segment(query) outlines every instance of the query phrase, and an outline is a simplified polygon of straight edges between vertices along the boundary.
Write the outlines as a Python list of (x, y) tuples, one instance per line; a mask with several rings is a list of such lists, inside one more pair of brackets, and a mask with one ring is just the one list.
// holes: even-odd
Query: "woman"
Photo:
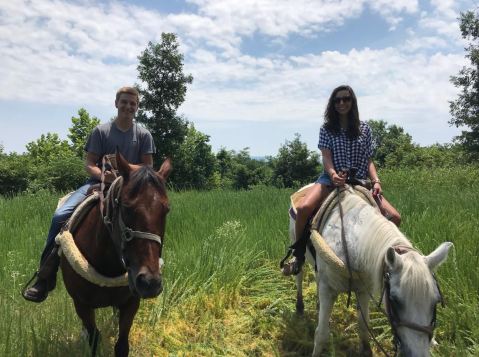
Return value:
[[(351, 87), (343, 85), (333, 90), (324, 114), (324, 124), (321, 128), (318, 147), (321, 151), (323, 160), (323, 173), (298, 205), (295, 225), (296, 241), (300, 238), (308, 222), (310, 216), (324, 198), (336, 187), (343, 187), (346, 180), (338, 174), (342, 168), (358, 167), (356, 178), (365, 179), (367, 175), (374, 184), (372, 190), (373, 195), (382, 195), (381, 182), (378, 177), (376, 169), (372, 160), (372, 142), (371, 129), (367, 123), (360, 122), (356, 96)], [(304, 261), (304, 256), (300, 257), (295, 257), (287, 263), (282, 270), (284, 275), (298, 274)], [(383, 196), (382, 202), (387, 213), (387, 217), (399, 227), (401, 220), (400, 215)]]

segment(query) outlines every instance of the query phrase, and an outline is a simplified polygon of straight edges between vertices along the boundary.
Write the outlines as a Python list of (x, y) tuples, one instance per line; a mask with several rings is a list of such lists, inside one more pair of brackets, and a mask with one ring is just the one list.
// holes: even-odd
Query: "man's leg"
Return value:
[[(40, 267), (42, 267), (48, 259), (48, 269), (51, 270), (46, 276), (40, 275), (34, 285), (27, 290), (24, 297), (28, 300), (36, 302), (41, 302), (45, 300), (48, 295), (48, 291), (53, 289), (56, 284), (56, 275), (59, 264), (59, 256), (49, 256), (55, 246), (55, 238), (59, 233), (64, 222), (69, 219), (75, 207), (85, 198), (88, 188), (98, 182), (95, 180), (89, 180), (87, 183), (74, 192), (60, 208), (55, 211), (48, 234), (45, 247), (41, 256), (40, 263)], [(56, 254), (56, 249), (53, 253)]]

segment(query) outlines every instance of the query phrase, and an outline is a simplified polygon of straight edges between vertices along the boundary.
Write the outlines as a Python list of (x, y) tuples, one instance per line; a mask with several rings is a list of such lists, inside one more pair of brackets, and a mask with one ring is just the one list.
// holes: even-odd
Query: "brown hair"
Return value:
[(119, 101), (121, 94), (128, 94), (135, 95), (137, 99), (137, 104), (139, 104), (139, 101), (140, 97), (139, 93), (135, 88), (129, 87), (123, 87), (119, 89), (116, 94), (116, 101)]
[(327, 129), (332, 131), (335, 135), (339, 135), (340, 131), (340, 125), (338, 112), (336, 110), (333, 100), (338, 92), (342, 90), (348, 90), (352, 98), (351, 107), (348, 113), (348, 127), (347, 134), (350, 139), (356, 138), (362, 134), (360, 130), (360, 123), (359, 114), (356, 95), (351, 87), (347, 85), (342, 85), (334, 89), (330, 97), (324, 113), (324, 124)]

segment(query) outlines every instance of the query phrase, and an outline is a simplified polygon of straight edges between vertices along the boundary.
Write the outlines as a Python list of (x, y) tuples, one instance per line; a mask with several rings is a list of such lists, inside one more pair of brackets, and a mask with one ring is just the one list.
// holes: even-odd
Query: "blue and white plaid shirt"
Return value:
[(358, 167), (357, 177), (361, 179), (366, 179), (368, 171), (367, 161), (373, 154), (371, 129), (369, 125), (361, 121), (360, 126), (360, 130), (362, 134), (355, 139), (349, 139), (346, 131), (342, 128), (340, 129), (340, 133), (337, 137), (323, 125), (320, 130), (318, 149), (324, 148), (330, 150), (332, 154), (334, 168), (338, 173), (342, 168)]

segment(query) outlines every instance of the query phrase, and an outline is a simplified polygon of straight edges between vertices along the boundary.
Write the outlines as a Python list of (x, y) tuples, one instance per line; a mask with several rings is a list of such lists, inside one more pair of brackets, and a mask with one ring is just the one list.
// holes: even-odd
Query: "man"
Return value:
[[(89, 187), (100, 182), (102, 161), (103, 155), (113, 155), (117, 145), (120, 152), (133, 169), (146, 165), (152, 166), (153, 162), (152, 155), (155, 151), (153, 139), (149, 131), (133, 122), (134, 117), (138, 109), (139, 101), (139, 94), (133, 87), (122, 87), (116, 94), (115, 106), (118, 110), (117, 116), (114, 121), (99, 125), (91, 133), (83, 149), (87, 152), (85, 167), (86, 172), (91, 176), (87, 183), (74, 192), (62, 206), (55, 211), (47, 238), (46, 244), (40, 260), (40, 268), (48, 260), (52, 271), (46, 279), (38, 278), (34, 285), (27, 290), (24, 296), (28, 301), (41, 302), (47, 298), (48, 292), (54, 289), (56, 284), (56, 275), (59, 264), (58, 256), (49, 256), (55, 245), (55, 238), (60, 231), (62, 225), (71, 215), (74, 209), (85, 197)], [(114, 173), (108, 170), (105, 174), (104, 182), (111, 183), (115, 178)], [(112, 165), (116, 167), (116, 162), (112, 161)]]

